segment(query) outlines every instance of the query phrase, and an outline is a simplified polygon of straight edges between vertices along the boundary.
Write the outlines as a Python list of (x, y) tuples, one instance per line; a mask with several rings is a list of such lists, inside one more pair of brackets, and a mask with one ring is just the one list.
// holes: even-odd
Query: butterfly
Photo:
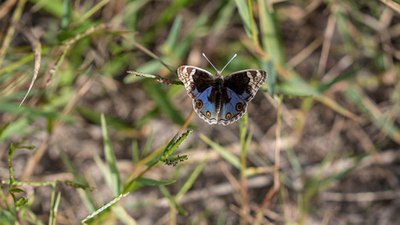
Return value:
[(180, 66), (177, 70), (178, 77), (183, 83), (188, 95), (193, 99), (193, 107), (198, 116), (208, 123), (211, 124), (217, 124), (228, 125), (240, 119), (246, 111), (248, 102), (252, 100), (261, 86), (265, 81), (267, 74), (264, 70), (248, 69), (235, 72), (225, 77), (220, 74), (225, 68), (236, 56), (236, 53), (220, 72), (219, 72), (203, 53), (203, 55), (214, 68), (217, 72), (215, 77), (209, 72), (203, 69), (193, 66), (186, 65)]

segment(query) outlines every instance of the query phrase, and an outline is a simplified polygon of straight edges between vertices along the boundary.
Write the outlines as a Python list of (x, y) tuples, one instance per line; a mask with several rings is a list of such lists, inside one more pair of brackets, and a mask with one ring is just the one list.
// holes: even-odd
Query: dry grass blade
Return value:
[(167, 68), (168, 68), (170, 72), (175, 72), (175, 69), (170, 65), (165, 62), (158, 56), (150, 50), (141, 44), (135, 41), (130, 42), (137, 48), (141, 51), (143, 52), (154, 59), (156, 59), (158, 61)]
[(299, 52), (298, 54), (293, 57), (288, 61), (287, 65), (294, 68), (295, 67), (302, 62), (321, 46), (322, 42), (322, 38), (318, 38), (316, 39), (306, 47)]
[(53, 78), (53, 76), (57, 73), (58, 69), (62, 64), (63, 63), (66, 56), (68, 54), (75, 43), (82, 39), (107, 28), (107, 24), (102, 23), (98, 25), (90, 27), (81, 33), (79, 33), (73, 37), (69, 39), (62, 45), (60, 49), (61, 53), (55, 60), (49, 70), (45, 73), (45, 77), (44, 81), (46, 82), (44, 86), (48, 86), (51, 82)]
[(328, 59), (329, 53), (331, 47), (332, 37), (334, 33), (336, 21), (336, 16), (333, 14), (331, 14), (328, 20), (324, 36), (324, 40), (323, 42), (321, 55), (318, 68), (318, 73), (320, 76), (324, 74), (326, 67)]
[(281, 116), (282, 118), (282, 103), (283, 97), (278, 97), (280, 98), (277, 98), (278, 105), (277, 116), (277, 124), (275, 129), (275, 133), (276, 139), (274, 151), (274, 164), (273, 185), (272, 187), (265, 195), (262, 202), (259, 207), (257, 211), (257, 223), (255, 224), (261, 224), (262, 222), (261, 220), (263, 212), (263, 209), (267, 207), (272, 199), (276, 194), (279, 191), (280, 185), (279, 171), (280, 167), (280, 154), (282, 146), (281, 145), (281, 137), (282, 121)]
[(8, 0), (1, 5), (0, 6), (0, 19), (4, 18), (9, 12), (10, 11), (17, 1), (18, 0)]
[(380, 1), (388, 6), (399, 14), (400, 14), (400, 4), (395, 2), (392, 0), (380, 0)]
[(28, 39), (32, 46), (32, 48), (34, 52), (34, 56), (35, 60), (33, 74), (31, 82), (27, 91), (24, 97), (20, 103), (20, 107), (22, 105), (29, 94), (37, 78), (39, 72), (41, 61), (41, 45), (39, 39), (36, 37), (35, 36), (33, 32), (23, 31), (24, 34)]
[(326, 192), (322, 193), (322, 199), (325, 201), (349, 202), (367, 202), (378, 201), (391, 200), (400, 199), (400, 190), (390, 190), (386, 191), (369, 192), (355, 193), (342, 193)]
[(389, 165), (396, 162), (400, 160), (400, 154), (399, 149), (395, 149), (391, 150), (388, 150), (382, 153), (364, 157), (361, 161), (358, 159), (353, 158), (337, 160), (332, 162), (321, 170), (320, 165), (307, 168), (304, 174), (310, 177), (314, 176), (319, 173), (323, 175), (319, 178), (323, 179), (334, 176), (335, 174), (339, 174), (352, 169), (354, 171), (358, 170), (362, 170), (368, 167)]
[[(201, 200), (222, 196), (228, 196), (236, 193), (239, 191), (238, 186), (235, 189), (235, 185), (230, 182), (226, 183), (216, 184), (210, 187), (203, 189), (199, 189), (191, 191), (184, 195), (180, 201), (180, 204), (186, 204), (200, 201)], [(247, 186), (249, 190), (261, 188), (265, 187), (271, 184), (273, 180), (268, 177), (264, 176), (253, 177), (248, 179)], [(157, 206), (162, 207), (168, 207), (168, 200), (164, 199), (158, 200)], [(237, 186), (238, 184), (236, 180)]]
[(3, 63), (4, 57), (7, 51), (10, 46), (11, 42), (15, 32), (16, 26), (18, 22), (21, 17), (24, 7), (26, 3), (26, 0), (20, 0), (18, 3), (11, 20), (11, 24), (7, 31), (2, 44), (0, 48), (0, 67), (1, 67)]

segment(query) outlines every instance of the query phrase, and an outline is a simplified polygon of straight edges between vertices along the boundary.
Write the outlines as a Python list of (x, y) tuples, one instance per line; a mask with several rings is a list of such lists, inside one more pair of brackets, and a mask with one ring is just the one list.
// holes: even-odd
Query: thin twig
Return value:
[(137, 75), (135, 76), (148, 78), (155, 79), (157, 82), (165, 84), (184, 85), (183, 84), (181, 81), (177, 80), (173, 80), (161, 77), (162, 76), (156, 75), (143, 73), (135, 71), (127, 71), (127, 73)]
[(139, 43), (135, 41), (132, 41), (132, 44), (141, 51), (148, 55), (149, 56), (157, 60), (163, 65), (171, 71), (169, 72), (176, 73), (176, 71), (173, 66), (170, 65), (165, 62), (158, 56), (145, 47)]

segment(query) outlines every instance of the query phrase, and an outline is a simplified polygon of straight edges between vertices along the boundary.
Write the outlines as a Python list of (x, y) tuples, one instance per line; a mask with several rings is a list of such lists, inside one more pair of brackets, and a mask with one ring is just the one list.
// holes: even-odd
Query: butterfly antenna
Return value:
[(213, 64), (212, 62), (211, 64), (211, 62), (205, 54), (206, 53), (202, 53), (202, 55), (210, 64), (217, 72), (218, 73), (220, 73)]
[(220, 72), (221, 74), (223, 71), (230, 63), (237, 55), (236, 53), (235, 53), (225, 66), (223, 68)]
[(203, 54), (202, 52), (202, 56), (210, 63), (213, 68), (217, 71), (218, 75), (222, 75), (221, 74), (223, 71), (230, 63), (237, 55), (236, 53), (235, 53), (225, 66), (224, 66), (222, 70), (220, 70), (220, 71), (216, 69), (216, 68), (207, 57), (204, 52)]

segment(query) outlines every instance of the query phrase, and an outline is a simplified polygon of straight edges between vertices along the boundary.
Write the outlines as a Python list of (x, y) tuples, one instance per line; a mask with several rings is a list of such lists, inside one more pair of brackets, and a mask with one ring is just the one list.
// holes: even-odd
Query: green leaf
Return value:
[(25, 191), (24, 190), (19, 188), (13, 187), (14, 188), (10, 188), (9, 191), (11, 193), (24, 193)]
[(163, 152), (162, 158), (166, 158), (167, 157), (175, 151), (179, 146), (188, 136), (192, 131), (190, 130), (188, 130), (182, 134), (178, 137), (177, 136), (178, 134), (175, 135), (174, 138), (172, 138), (165, 148)]
[(21, 207), (26, 205), (28, 201), (26, 198), (22, 197), (20, 198), (19, 198), (15, 204), (16, 207)]

